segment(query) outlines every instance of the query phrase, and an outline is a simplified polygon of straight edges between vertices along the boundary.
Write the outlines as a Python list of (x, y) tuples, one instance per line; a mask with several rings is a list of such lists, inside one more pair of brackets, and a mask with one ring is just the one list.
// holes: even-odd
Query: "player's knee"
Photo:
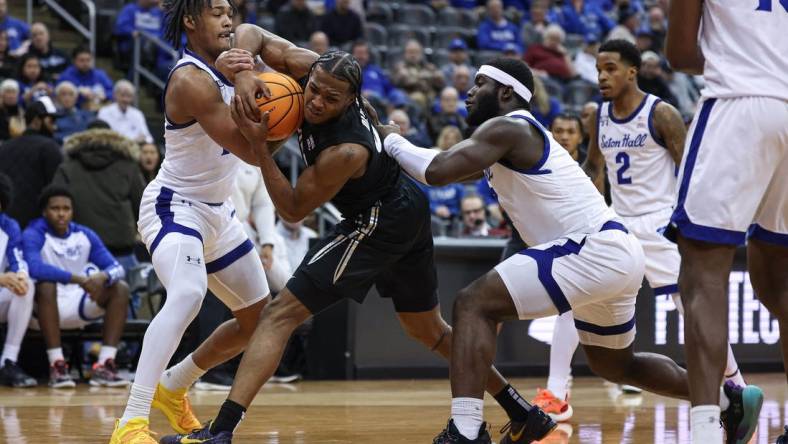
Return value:
[(55, 283), (51, 282), (40, 282), (35, 285), (35, 302), (41, 303), (56, 302), (57, 298), (57, 287)]
[(477, 292), (473, 284), (466, 287), (459, 291), (457, 298), (454, 303), (453, 308), (454, 318), (455, 320), (462, 317), (476, 315), (484, 311), (481, 302), (478, 290)]
[(262, 312), (260, 316), (260, 323), (266, 324), (266, 328), (270, 328), (288, 330), (295, 330), (305, 319), (298, 311), (294, 309), (293, 304), (287, 301), (283, 298), (279, 297), (272, 300)]
[(407, 322), (402, 324), (407, 335), (412, 339), (419, 342), (425, 346), (431, 349), (441, 340), (448, 330), (448, 326), (443, 326), (437, 323), (421, 323)]

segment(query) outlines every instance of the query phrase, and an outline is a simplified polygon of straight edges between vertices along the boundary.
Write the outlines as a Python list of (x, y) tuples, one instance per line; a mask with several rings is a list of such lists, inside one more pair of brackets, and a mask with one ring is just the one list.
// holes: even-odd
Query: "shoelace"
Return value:
[(455, 441), (459, 440), (459, 436), (458, 436), (451, 432), (451, 431), (448, 425), (447, 426), (433, 441), (433, 444), (437, 444), (441, 442), (442, 439), (446, 439), (450, 440)]
[[(132, 434), (128, 434), (122, 438), (121, 443), (124, 444), (133, 444), (133, 440), (137, 437), (136, 434), (132, 435)], [(158, 435), (156, 433), (151, 431), (149, 425), (145, 425), (137, 429), (133, 430), (146, 433), (150, 436)]]

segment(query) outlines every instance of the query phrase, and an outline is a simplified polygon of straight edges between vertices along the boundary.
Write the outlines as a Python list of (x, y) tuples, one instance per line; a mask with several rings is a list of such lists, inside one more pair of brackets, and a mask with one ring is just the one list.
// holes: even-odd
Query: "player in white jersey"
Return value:
[[(470, 138), (441, 153), (417, 148), (400, 136), (391, 134), (392, 127), (382, 127), (385, 148), (413, 178), (430, 185), (441, 185), (475, 176), (483, 170), (499, 197), (499, 201), (530, 248), (508, 259), (461, 291), (454, 305), (455, 338), (452, 349), (451, 373), (452, 395), (452, 419), (434, 443), (491, 443), (482, 421), (483, 399), (486, 371), (494, 359), (497, 323), (505, 320), (539, 318), (573, 310), (576, 326), (591, 368), (599, 375), (614, 382), (631, 384), (667, 396), (688, 398), (687, 373), (667, 357), (649, 353), (634, 353), (632, 346), (635, 335), (635, 299), (644, 274), (644, 257), (640, 244), (605, 202), (583, 170), (534, 118), (528, 110), (533, 88), (533, 76), (524, 61), (509, 59), (495, 59), (480, 68), (468, 97), (469, 125), (480, 125)], [(509, 424), (501, 443), (531, 442), (532, 425), (527, 422)], [(737, 408), (741, 405), (734, 399), (729, 404)]]
[[(256, 164), (256, 156), (232, 119), (228, 105), (234, 91), (233, 85), (213, 67), (217, 56), (229, 50), (235, 6), (226, 0), (168, 0), (163, 3), (166, 16), (166, 38), (177, 47), (184, 33), (187, 41), (183, 56), (171, 71), (164, 92), (166, 156), (158, 175), (147, 187), (142, 199), (138, 226), (142, 238), (151, 254), (156, 272), (167, 290), (167, 301), (148, 327), (135, 379), (124, 414), (116, 424), (110, 443), (157, 443), (149, 431), (149, 415), (151, 404), (161, 410), (177, 433), (186, 433), (201, 426), (191, 410), (186, 394), (187, 388), (208, 369), (237, 355), (246, 346), (269, 294), (261, 262), (229, 202), (240, 161)], [(234, 313), (234, 319), (224, 323), (193, 353), (174, 367), (164, 371), (186, 328), (198, 311), (208, 287)], [(254, 63), (248, 53), (235, 57), (230, 51), (228, 64), (253, 69)]]
[[(691, 418), (693, 442), (718, 443), (723, 432), (716, 426), (719, 413), (715, 406), (717, 399), (713, 385), (723, 374), (728, 333), (727, 287), (736, 247), (747, 241), (748, 264), (753, 287), (760, 300), (779, 319), (784, 361), (788, 370), (788, 257), (788, 58), (788, 3), (784, 0), (685, 0), (671, 2), (666, 52), (672, 68), (706, 77), (698, 112), (690, 128), (680, 171), (674, 210), (666, 235), (677, 242), (682, 259), (679, 283), (686, 313), (685, 334), (692, 403)], [(736, 437), (738, 443), (749, 437)]]

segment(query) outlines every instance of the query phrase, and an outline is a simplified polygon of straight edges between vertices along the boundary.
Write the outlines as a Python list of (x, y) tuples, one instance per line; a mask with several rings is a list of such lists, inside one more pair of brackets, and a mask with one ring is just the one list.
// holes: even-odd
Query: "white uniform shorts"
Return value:
[(623, 224), (612, 221), (606, 223), (599, 232), (585, 235), (574, 235), (526, 249), (501, 263), (495, 268), (508, 290), (517, 309), (520, 319), (532, 319), (554, 315), (572, 310), (581, 344), (617, 349), (629, 347), (635, 337), (635, 309), (636, 297), (644, 275), (644, 260), (643, 249), (635, 236), (627, 231)]
[[(222, 203), (209, 203), (187, 199), (171, 189), (160, 185), (154, 180), (146, 188), (141, 201), (138, 229), (142, 239), (152, 256), (156, 254), (157, 249), (167, 235), (175, 233), (196, 238), (202, 243), (202, 252), (195, 252), (194, 257), (186, 255), (186, 262), (199, 267), (203, 267), (208, 275), (208, 287), (233, 311), (243, 309), (263, 299), (270, 293), (260, 260), (240, 221), (235, 216), (235, 209), (229, 201)], [(160, 277), (164, 271), (156, 269)]]
[[(88, 294), (77, 284), (70, 284), (57, 283), (57, 299), (59, 319), (61, 329), (80, 329), (103, 318), (106, 311), (93, 301)], [(87, 264), (84, 270), (84, 275), (89, 275), (98, 271), (98, 267), (93, 264)], [(34, 313), (30, 323), (30, 327), (39, 331), (40, 327)]]
[(623, 223), (639, 241), (644, 251), (645, 257), (645, 276), (650, 286), (654, 292), (655, 296), (679, 293), (677, 284), (681, 261), (677, 245), (663, 236), (673, 210), (669, 207), (665, 209), (652, 213), (634, 217), (621, 217)]
[(675, 208), (666, 235), (674, 241), (677, 231), (688, 238), (717, 244), (742, 245), (747, 235), (765, 242), (788, 246), (788, 102), (773, 98), (761, 97), (724, 98), (705, 98), (688, 132), (684, 156), (679, 175), (680, 179)]

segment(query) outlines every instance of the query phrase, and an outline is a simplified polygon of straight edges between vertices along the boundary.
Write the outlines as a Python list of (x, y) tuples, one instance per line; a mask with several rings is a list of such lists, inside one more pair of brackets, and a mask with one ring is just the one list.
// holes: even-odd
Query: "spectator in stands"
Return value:
[(19, 59), (11, 53), (9, 44), (7, 31), (3, 30), (0, 30), (0, 79), (13, 78), (17, 76)]
[(417, 146), (430, 146), (432, 143), (430, 138), (422, 131), (418, 128), (412, 125), (408, 113), (400, 109), (394, 109), (389, 116), (389, 120), (393, 122), (399, 126), (402, 136), (412, 143)]
[(272, 293), (278, 293), (284, 288), (294, 269), (290, 267), (285, 246), (276, 238), (275, 227), (275, 208), (266, 188), (258, 167), (243, 163), (236, 174), (235, 185), (230, 199), (236, 210), (236, 217), (241, 221), (261, 260)]
[(54, 97), (54, 90), (51, 84), (46, 81), (42, 80), (37, 82), (28, 90), (28, 94), (29, 98), (23, 102), (26, 108), (31, 103), (36, 100), (42, 97)]
[(27, 267), (22, 254), (22, 237), (20, 228), (17, 222), (5, 214), (13, 198), (13, 185), (7, 176), (0, 174), (0, 235), (3, 239), (0, 249), (0, 322), (7, 324), (5, 340), (0, 357), (0, 384), (15, 388), (33, 387), (37, 385), (36, 380), (25, 373), (17, 363), (22, 342), (32, 314), (34, 286), (28, 275)]
[(584, 144), (588, 147), (588, 138), (591, 131), (591, 128), (596, 126), (597, 116), (599, 106), (598, 102), (590, 101), (585, 103), (581, 109), (580, 116), (584, 138)]
[(395, 66), (392, 78), (394, 85), (406, 91), (410, 96), (411, 100), (423, 108), (427, 108), (427, 104), (434, 98), (435, 92), (443, 88), (445, 80), (441, 72), (432, 64), (425, 60), (423, 46), (416, 39), (410, 39), (406, 43), (402, 61), (398, 62)]
[(534, 94), (531, 104), (532, 108), (531, 111), (535, 118), (545, 127), (550, 127), (554, 118), (562, 112), (561, 104), (557, 98), (549, 96), (542, 80), (539, 76), (534, 76)]
[(677, 108), (685, 119), (690, 121), (695, 112), (697, 103), (700, 98), (700, 94), (698, 86), (696, 85), (693, 77), (685, 73), (672, 71), (669, 66), (663, 65), (663, 73), (665, 81), (667, 82), (670, 90), (677, 102)]
[(41, 191), (52, 179), (58, 166), (62, 161), (61, 147), (53, 140), (54, 126), (54, 116), (58, 116), (56, 108), (50, 97), (42, 97), (32, 103), (25, 111), (26, 130), (21, 136), (0, 144), (0, 173), (6, 174), (11, 178), (15, 191), (15, 199), (5, 212), (22, 226), (26, 226), (32, 219), (41, 215), (36, 203)]
[(61, 347), (60, 330), (80, 328), (103, 317), (103, 341), (98, 361), (93, 367), (91, 384), (115, 387), (128, 385), (129, 381), (118, 376), (115, 361), (117, 346), (123, 331), (128, 307), (129, 291), (122, 279), (124, 275), (123, 269), (107, 250), (99, 237), (88, 227), (72, 222), (73, 210), (73, 196), (66, 188), (51, 185), (42, 191), (39, 203), (43, 217), (33, 220), (23, 233), (23, 250), (31, 275), (35, 282), (36, 319), (32, 325), (42, 331), (50, 364), (50, 386), (54, 388), (74, 387)]
[(330, 43), (329, 38), (326, 33), (320, 31), (316, 31), (310, 36), (309, 41), (309, 49), (310, 49), (319, 55), (322, 55), (330, 49)]
[(56, 79), (59, 74), (66, 69), (69, 63), (67, 54), (61, 50), (52, 46), (49, 32), (45, 24), (40, 22), (35, 22), (31, 27), (30, 33), (31, 37), (28, 53), (38, 57), (45, 76), (49, 79)]
[(311, 229), (303, 225), (303, 221), (292, 223), (280, 218), (276, 225), (276, 231), (284, 241), (290, 267), (295, 270), (300, 264), (309, 249), (309, 240), (317, 237), (317, 233)]
[(571, 0), (564, 2), (563, 6), (554, 10), (551, 21), (561, 26), (566, 33), (587, 36), (592, 35), (597, 39), (601, 41), (603, 37), (615, 26), (615, 22), (606, 15), (602, 9), (598, 6), (597, 2), (581, 0)]
[(22, 43), (28, 39), (30, 30), (28, 24), (24, 21), (8, 15), (7, 0), (0, 0), (0, 30), (3, 30), (7, 32), (8, 40), (11, 51), (17, 50)]
[(366, 96), (371, 96), (386, 100), (393, 89), (394, 89), (387, 75), (381, 67), (371, 61), (369, 44), (364, 40), (357, 40), (352, 46), (351, 53), (359, 63), (362, 69), (362, 93)]
[(524, 18), (522, 30), (522, 36), (525, 47), (535, 43), (541, 43), (543, 39), (543, 35), (548, 25), (551, 23), (548, 17), (548, 10), (549, 4), (548, 0), (533, 0), (530, 7), (529, 16)]
[(60, 110), (61, 116), (56, 119), (55, 123), (56, 125), (55, 138), (58, 143), (62, 144), (65, 139), (76, 133), (84, 131), (88, 128), (88, 124), (95, 119), (94, 113), (76, 108), (78, 93), (75, 85), (67, 80), (58, 84), (55, 91), (56, 100)]
[(64, 147), (66, 159), (59, 167), (52, 182), (67, 188), (73, 193), (74, 220), (95, 230), (109, 250), (126, 271), (136, 264), (133, 252), (137, 234), (136, 223), (139, 212), (140, 201), (145, 185), (138, 163), (139, 149), (136, 143), (109, 129), (94, 128), (74, 135), (68, 139)]
[(433, 215), (448, 223), (459, 218), (460, 212), (460, 206), (465, 190), (464, 185), (455, 183), (442, 186), (431, 186), (417, 183), (428, 198), (430, 203), (430, 210)]
[[(159, 5), (159, 0), (137, 0), (125, 5), (118, 14), (115, 23), (113, 34), (117, 41), (117, 50), (121, 61), (127, 62), (132, 60), (133, 46), (133, 40), (139, 31), (145, 31), (157, 37), (161, 34), (163, 19), (163, 13)], [(157, 48), (148, 42), (143, 40), (142, 52), (145, 61), (154, 61)]]
[(600, 44), (599, 40), (592, 35), (586, 37), (585, 43), (581, 51), (578, 51), (574, 60), (574, 67), (580, 78), (594, 85), (598, 85), (598, 72), (596, 66), (596, 59)]
[(461, 208), (462, 226), (460, 232), (460, 236), (465, 237), (483, 237), (488, 236), (491, 227), (486, 217), (486, 210), (483, 199), (478, 194), (468, 194), (461, 199)]
[(350, 0), (337, 0), (334, 8), (323, 16), (320, 29), (328, 35), (330, 41), (335, 45), (341, 45), (347, 42), (353, 41), (363, 37), (362, 21), (358, 13), (350, 9)]
[(20, 90), (18, 82), (12, 79), (7, 79), (0, 83), (0, 142), (19, 136), (25, 131), (25, 125), (24, 110), (20, 103)]
[(521, 59), (523, 55), (520, 47), (513, 43), (508, 43), (503, 46), (502, 52), (502, 56), (507, 58), (511, 58), (519, 60)]
[(636, 41), (635, 43), (638, 49), (642, 53), (648, 51), (656, 51), (655, 49), (656, 45), (653, 38), (653, 35), (649, 29), (639, 29), (635, 35)]
[(519, 27), (508, 21), (504, 15), (503, 4), (501, 0), (489, 0), (487, 3), (487, 18), (480, 23), (477, 34), (477, 45), (479, 49), (501, 51), (506, 43), (513, 43), (522, 48), (522, 42)]
[(638, 30), (640, 26), (640, 19), (638, 14), (628, 7), (620, 11), (619, 16), (619, 24), (613, 28), (607, 36), (607, 40), (619, 39), (628, 41), (634, 44), (636, 43), (636, 39), (635, 34)]
[(468, 127), (465, 119), (458, 109), (459, 99), (459, 95), (457, 91), (454, 87), (449, 86), (443, 89), (440, 95), (440, 99), (438, 108), (435, 113), (431, 114), (427, 120), (427, 128), (428, 134), (432, 140), (436, 140), (440, 132), (444, 127), (449, 125), (458, 127), (462, 133)]
[(306, 0), (291, 0), (289, 4), (278, 10), (275, 17), (275, 33), (283, 38), (293, 42), (306, 42), (310, 37), (318, 28), (319, 22), (317, 17), (309, 7)]
[(640, 89), (647, 93), (652, 94), (677, 107), (677, 102), (664, 78), (664, 74), (661, 67), (661, 57), (652, 51), (647, 51), (641, 56), (642, 62), (641, 67), (638, 73), (638, 85)]
[(132, 105), (135, 99), (136, 91), (133, 84), (127, 80), (121, 79), (115, 83), (113, 90), (114, 102), (100, 109), (98, 113), (98, 118), (108, 123), (113, 130), (130, 139), (138, 143), (153, 143), (153, 138), (149, 130), (143, 113)]
[(16, 78), (19, 82), (23, 101), (29, 103), (33, 98), (33, 87), (37, 82), (46, 81), (44, 73), (41, 66), (39, 58), (35, 55), (31, 54), (26, 54), (20, 58), (18, 74)]
[(544, 34), (543, 43), (537, 43), (529, 46), (524, 58), (526, 62), (536, 74), (546, 74), (557, 79), (565, 81), (577, 76), (569, 53), (563, 45), (565, 38), (565, 31), (559, 26), (554, 24), (548, 26)]
[(475, 78), (476, 69), (470, 63), (467, 43), (462, 38), (454, 38), (449, 45), (449, 62), (441, 67), (444, 77), (448, 80), (453, 78), (454, 70), (460, 67), (464, 67), (468, 69), (471, 78)]
[(156, 176), (161, 165), (162, 158), (158, 146), (152, 143), (141, 144), (139, 164), (142, 175), (146, 185), (152, 181)]
[(553, 136), (558, 143), (569, 152), (573, 159), (580, 163), (584, 162), (585, 153), (581, 151), (581, 146), (584, 138), (582, 121), (578, 115), (570, 113), (561, 113), (553, 121), (550, 130)]
[(661, 54), (667, 33), (667, 22), (664, 11), (660, 6), (655, 5), (648, 9), (648, 29), (652, 37), (653, 44), (650, 49)]
[(257, 0), (236, 0), (235, 3), (238, 12), (233, 18), (233, 28), (234, 28), (243, 23), (253, 24), (257, 23)]
[(445, 126), (441, 131), (437, 139), (435, 149), (442, 151), (448, 150), (450, 148), (463, 140), (463, 135), (459, 128), (455, 126)]
[(477, 0), (451, 0), (451, 6), (457, 8), (473, 9), (477, 7), (479, 5), (478, 4)]
[(467, 111), (464, 103), (467, 98), (468, 92), (473, 86), (471, 71), (465, 66), (461, 66), (455, 69), (451, 78), (452, 82), (452, 86), (456, 89), (459, 95), (459, 99), (458, 108), (463, 116), (467, 118)]
[(73, 64), (66, 69), (60, 76), (58, 82), (69, 81), (78, 87), (79, 97), (78, 105), (89, 110), (97, 110), (103, 101), (112, 99), (112, 92), (113, 84), (109, 77), (104, 70), (94, 67), (93, 55), (87, 47), (77, 47), (72, 54), (72, 58)]

